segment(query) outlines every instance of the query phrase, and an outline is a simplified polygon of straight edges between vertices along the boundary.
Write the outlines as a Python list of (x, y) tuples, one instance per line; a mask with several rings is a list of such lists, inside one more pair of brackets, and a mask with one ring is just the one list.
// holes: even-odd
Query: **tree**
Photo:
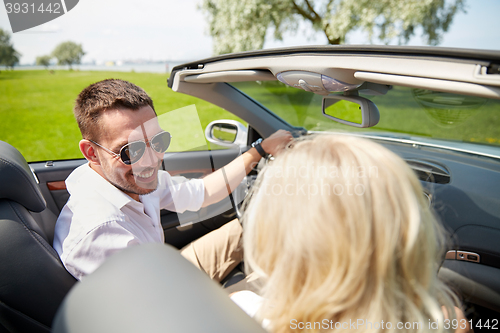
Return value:
[(10, 41), (10, 34), (4, 30), (0, 29), (0, 65), (2, 65), (13, 68), (19, 62), (21, 54), (16, 51)]
[(81, 61), (81, 59), (85, 53), (82, 48), (82, 45), (69, 41), (61, 43), (53, 50), (52, 55), (54, 57), (58, 60), (58, 65), (69, 65), (71, 70), (73, 64), (79, 64)]
[(50, 59), (51, 61), (52, 57), (48, 55), (44, 55), (42, 56), (38, 56), (36, 59), (36, 65), (40, 66), (44, 66), (47, 70), (50, 63)]
[(200, 7), (208, 17), (210, 33), (214, 39), (214, 53), (219, 54), (257, 49), (262, 49), (268, 30), (274, 30), (274, 39), (281, 40), (285, 31), (297, 32), (299, 21), (304, 20), (310, 23), (315, 31), (322, 31), (330, 44), (344, 44), (347, 33), (360, 27), (367, 32), (371, 42), (374, 37), (387, 44), (396, 38), (400, 44), (407, 43), (418, 28), (422, 28), (422, 34), (428, 44), (433, 45), (439, 44), (442, 34), (447, 31), (456, 13), (464, 10), (464, 0), (275, 0), (248, 0), (242, 2), (238, 0), (204, 0)]

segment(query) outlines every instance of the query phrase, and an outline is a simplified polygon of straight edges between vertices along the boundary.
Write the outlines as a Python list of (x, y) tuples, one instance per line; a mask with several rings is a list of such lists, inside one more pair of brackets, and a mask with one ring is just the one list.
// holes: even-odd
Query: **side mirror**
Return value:
[(205, 136), (207, 140), (211, 143), (221, 146), (234, 148), (236, 146), (243, 147), (247, 146), (247, 142), (248, 132), (247, 128), (239, 122), (234, 120), (217, 120), (208, 124), (205, 131)]
[(375, 104), (368, 99), (359, 96), (351, 95), (347, 96), (343, 95), (335, 95), (331, 96), (327, 96), (323, 97), (322, 106), (322, 112), (325, 117), (346, 125), (363, 128), (375, 126), (379, 122), (380, 116), (379, 111)]

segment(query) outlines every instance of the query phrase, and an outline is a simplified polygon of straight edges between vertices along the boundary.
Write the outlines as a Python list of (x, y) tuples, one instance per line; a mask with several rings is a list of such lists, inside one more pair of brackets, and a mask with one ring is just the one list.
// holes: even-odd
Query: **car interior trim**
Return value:
[(476, 225), (472, 225), (468, 224), (460, 227), (454, 231), (453, 240), (456, 241), (455, 249), (457, 250), (456, 260), (476, 262), (493, 267), (500, 268), (500, 254), (493, 250), (497, 247), (500, 230), (496, 226)]
[(500, 99), (500, 88), (472, 83), (442, 80), (431, 78), (426, 78), (389, 74), (365, 72), (357, 72), (353, 75), (358, 79), (381, 84), (392, 84), (415, 88), (427, 89), (431, 90), (475, 96), (490, 98)]
[[(449, 146), (420, 141), (413, 139), (399, 138), (378, 136), (372, 135), (353, 133), (349, 133), (346, 135), (359, 136), (375, 140), (401, 143), (409, 145), (413, 145), (415, 147), (423, 146), (428, 147), (448, 150), (475, 155), (498, 159), (500, 160), (500, 154), (498, 155), (491, 154), (472, 150)], [(310, 131), (310, 133), (319, 134), (325, 134), (324, 132), (316, 131)], [(341, 135), (345, 133), (339, 132), (335, 133)]]
[(486, 61), (500, 62), (500, 58), (497, 51), (489, 50), (461, 49), (457, 48), (438, 48), (407, 46), (354, 45), (326, 45), (322, 46), (314, 46), (292, 47), (251, 51), (232, 54), (226, 54), (203, 59), (198, 61), (179, 65), (173, 68), (173, 72), (178, 70), (198, 68), (200, 64), (206, 65), (215, 62), (223, 62), (228, 63), (237, 60), (260, 57), (268, 57), (272, 56), (278, 58), (299, 54), (307, 54), (331, 56), (340, 55), (354, 56), (374, 54), (373, 55), (388, 57), (394, 56), (407, 57), (423, 57), (456, 59), (460, 61), (475, 61), (480, 59)]
[(478, 64), (476, 67), (476, 72), (475, 70), (474, 76), (482, 80), (483, 81), (489, 81), (493, 82), (493, 84), (498, 81), (500, 77), (499, 73), (490, 73), (488, 69), (492, 67), (492, 65), (488, 66)]
[(50, 191), (59, 190), (66, 190), (66, 185), (65, 181), (55, 181), (51, 182), (47, 182), (47, 187)]
[(212, 171), (211, 169), (204, 169), (198, 168), (196, 169), (176, 170), (168, 170), (169, 174), (172, 176), (180, 176), (188, 178), (201, 178), (213, 172)]
[(439, 165), (435, 162), (426, 161), (413, 159), (405, 159), (406, 163), (415, 171), (420, 180), (433, 183), (445, 184), (450, 183), (451, 179), (450, 172), (443, 166)]
[(261, 69), (267, 69), (275, 75), (284, 71), (306, 71), (323, 74), (348, 83), (354, 83), (362, 81), (354, 76), (354, 72), (360, 72), (390, 74), (420, 78), (432, 78), (447, 81), (464, 82), (494, 86), (500, 86), (500, 74), (486, 74), (482, 67), (487, 68), (489, 63), (479, 59), (472, 62), (463, 62), (453, 58), (443, 62), (443, 59), (426, 59), (416, 56), (408, 58), (386, 58), (379, 55), (363, 54), (348, 55), (340, 54), (316, 54), (300, 53), (285, 57), (277, 58), (259, 57), (238, 59), (230, 62), (213, 62), (208, 64), (201, 69), (191, 69), (184, 67), (172, 73), (169, 82), (175, 92), (177, 77), (181, 82), (187, 76), (210, 73)]
[(185, 76), (184, 79), (185, 82), (201, 83), (224, 82), (231, 82), (260, 81), (269, 81), (276, 80), (276, 78), (271, 72), (264, 70), (238, 70), (236, 71), (228, 71), (205, 73)]
[(494, 277), (498, 276), (495, 268), (488, 266), (465, 261), (451, 260), (445, 260), (442, 267), (440, 268), (438, 276), (442, 281), (461, 291), (461, 295), (466, 301), (486, 307), (496, 311), (500, 313), (500, 295), (498, 291), (500, 290), (500, 281)]
[(458, 251), (454, 250), (451, 250), (447, 251), (445, 256), (445, 260), (456, 260), (456, 252)]
[(472, 252), (464, 251), (457, 251), (456, 260), (460, 260), (473, 262), (480, 263), (480, 255), (476, 253)]

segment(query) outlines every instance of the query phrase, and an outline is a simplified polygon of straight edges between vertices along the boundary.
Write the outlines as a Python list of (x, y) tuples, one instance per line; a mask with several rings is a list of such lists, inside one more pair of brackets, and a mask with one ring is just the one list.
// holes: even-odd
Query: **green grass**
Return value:
[(206, 148), (203, 131), (210, 121), (221, 119), (230, 119), (241, 120), (230, 113), (205, 101), (186, 95), (174, 92), (168, 88), (166, 81), (168, 77), (164, 74), (124, 72), (78, 71), (56, 71), (52, 73), (44, 70), (29, 71), (20, 70), (16, 71), (0, 71), (0, 140), (5, 141), (16, 147), (28, 161), (38, 161), (83, 158), (78, 146), (81, 136), (72, 112), (74, 102), (80, 91), (90, 84), (108, 78), (117, 78), (130, 81), (143, 88), (153, 99), (156, 111), (159, 115), (194, 104), (197, 114), (191, 106), (190, 112), (181, 111), (166, 117), (162, 123), (172, 134), (173, 138), (171, 151), (177, 151)]
[[(81, 136), (72, 113), (73, 104), (79, 92), (90, 84), (106, 78), (118, 78), (130, 81), (143, 88), (153, 99), (162, 127), (172, 133), (172, 145), (169, 151), (208, 149), (204, 136), (204, 129), (210, 121), (221, 119), (234, 119), (243, 122), (232, 114), (205, 101), (186, 95), (174, 92), (168, 88), (166, 74), (87, 71), (19, 71), (1, 71), (0, 76), (0, 140), (7, 142), (18, 148), (28, 161), (38, 161), (83, 158), (77, 146)], [(342, 130), (353, 131), (384, 131), (409, 134), (417, 136), (500, 146), (500, 101), (448, 94), (429, 94), (425, 91), (418, 91), (408, 88), (396, 87), (383, 96), (366, 96), (380, 108), (381, 120), (377, 126), (366, 129), (359, 129), (334, 122), (321, 115), (321, 96), (283, 85), (277, 81), (238, 83), (234, 85), (259, 101), (292, 125), (318, 131)], [(444, 108), (436, 102), (443, 101), (450, 106)]]

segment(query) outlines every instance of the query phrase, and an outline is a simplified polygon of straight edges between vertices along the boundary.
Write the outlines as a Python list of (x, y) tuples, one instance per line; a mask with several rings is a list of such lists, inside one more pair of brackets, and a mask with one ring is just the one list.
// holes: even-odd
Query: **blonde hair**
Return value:
[(444, 248), (444, 232), (435, 218), (416, 176), (401, 158), (382, 146), (366, 139), (341, 135), (322, 135), (296, 142), (293, 148), (286, 151), (260, 172), (243, 218), (245, 258), (247, 266), (265, 281), (260, 291), (265, 300), (257, 318), (268, 319), (270, 332), (296, 332), (297, 323), (302, 323), (303, 332), (332, 331), (350, 331), (342, 323), (363, 320), (366, 325), (356, 326), (355, 332), (372, 332), (383, 331), (379, 324), (390, 322), (393, 330), (399, 322), (413, 324), (401, 330), (411, 332), (429, 332), (429, 322), (440, 321), (439, 329), (435, 333), (444, 331), (442, 305), (455, 319), (453, 307), (458, 301), (448, 288), (437, 279), (437, 272)]

